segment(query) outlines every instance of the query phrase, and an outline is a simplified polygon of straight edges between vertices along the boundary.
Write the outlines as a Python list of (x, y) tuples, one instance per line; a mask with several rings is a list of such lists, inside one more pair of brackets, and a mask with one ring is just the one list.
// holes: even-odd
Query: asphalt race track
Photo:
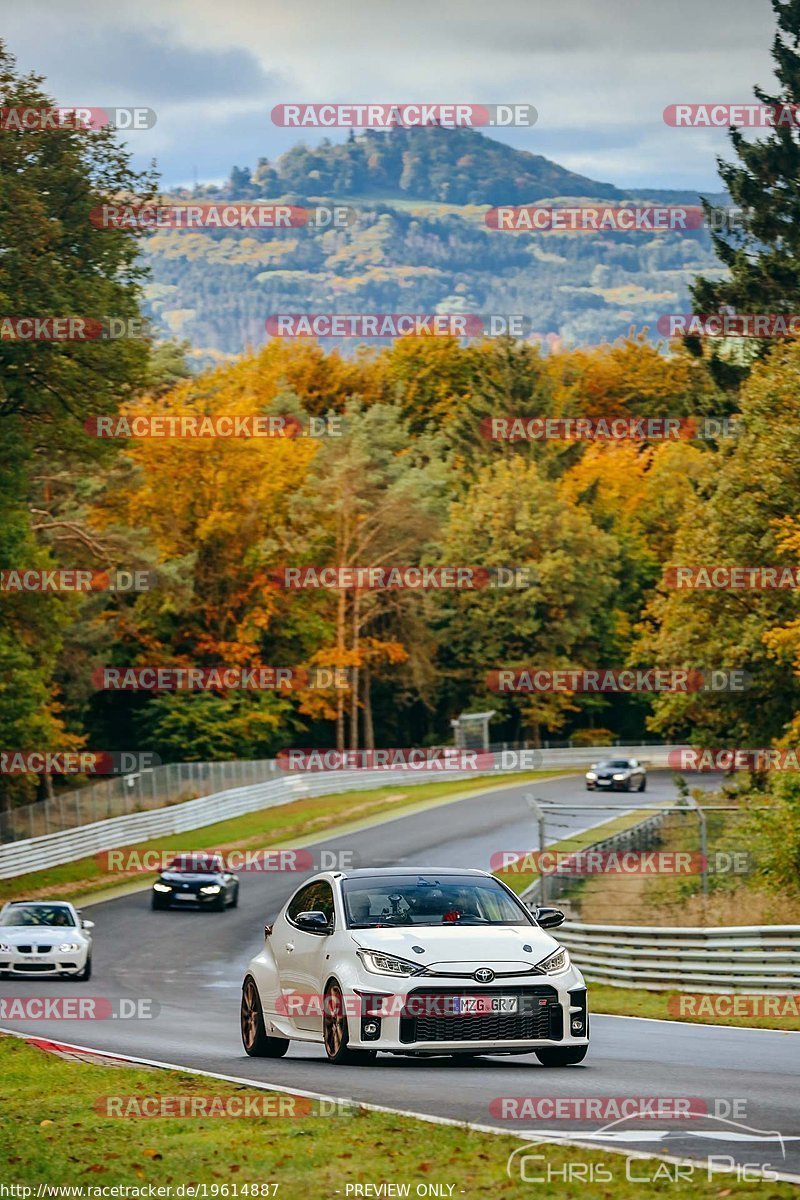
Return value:
[[(697, 1159), (718, 1155), (800, 1176), (800, 1034), (704, 1026), (592, 1015), (590, 1053), (581, 1067), (545, 1070), (533, 1056), (483, 1058), (457, 1066), (447, 1058), (423, 1060), (382, 1055), (369, 1067), (332, 1067), (320, 1047), (295, 1044), (283, 1060), (250, 1059), (244, 1054), (239, 1037), (239, 998), (244, 968), (262, 942), (264, 925), (305, 876), (295, 873), (244, 873), (239, 908), (225, 912), (151, 911), (149, 891), (93, 904), (90, 915), (95, 922), (94, 975), (90, 982), (17, 980), (0, 982), (0, 995), (149, 997), (160, 1006), (154, 1019), (2, 1022), (3, 1026), (69, 1042), (374, 1104), (512, 1130), (559, 1132), (577, 1139), (600, 1129), (599, 1123), (502, 1121), (490, 1114), (490, 1101), (500, 1097), (697, 1097), (729, 1120), (625, 1122), (599, 1139), (601, 1144)], [(536, 846), (536, 830), (524, 796), (596, 806), (597, 812), (565, 813), (565, 824), (576, 830), (609, 818), (600, 795), (585, 792), (580, 776), (525, 784), (439, 806), (320, 843), (317, 848), (352, 850), (362, 865), (396, 863), (487, 868), (492, 852)], [(670, 772), (651, 772), (646, 795), (629, 797), (633, 808), (674, 798)], [(745, 1100), (745, 1113), (732, 1113), (726, 1101)]]

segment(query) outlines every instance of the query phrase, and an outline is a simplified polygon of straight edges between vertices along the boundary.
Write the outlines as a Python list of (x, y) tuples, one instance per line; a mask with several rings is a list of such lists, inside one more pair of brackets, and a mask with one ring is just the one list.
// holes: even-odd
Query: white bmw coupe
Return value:
[(6, 904), (0, 912), (0, 976), (27, 976), (38, 975), (42, 977), (64, 976), (87, 981), (91, 975), (93, 922), (82, 919), (79, 911), (70, 903), (59, 901), (14, 901)]
[(332, 1063), (367, 1063), (380, 1051), (418, 1056), (534, 1053), (545, 1067), (579, 1064), (587, 1053), (589, 1033), (585, 982), (566, 951), (547, 931), (565, 919), (559, 910), (539, 908), (534, 917), (503, 883), (481, 870), (378, 868), (320, 873), (299, 888), (265, 932), (264, 946), (249, 964), (242, 986), (241, 1027), (244, 1049), (252, 1056), (281, 1057), (293, 1040), (322, 1044)]

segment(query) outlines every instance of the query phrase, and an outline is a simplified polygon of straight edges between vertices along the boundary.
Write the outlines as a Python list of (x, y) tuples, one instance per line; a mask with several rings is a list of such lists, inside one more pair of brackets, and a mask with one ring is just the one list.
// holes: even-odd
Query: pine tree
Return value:
[[(713, 313), (727, 306), (740, 313), (786, 313), (800, 311), (800, 124), (794, 120), (776, 125), (768, 137), (754, 141), (746, 139), (741, 129), (730, 129), (730, 140), (739, 160), (736, 164), (718, 160), (719, 172), (735, 205), (742, 209), (737, 228), (724, 229), (724, 211), (705, 205), (713, 231), (712, 238), (717, 255), (728, 271), (728, 277), (716, 281), (699, 276), (691, 290), (695, 313)], [(800, 118), (800, 0), (771, 0), (778, 24), (772, 50), (779, 90), (774, 96), (755, 86), (755, 98), (783, 114), (793, 113)]]

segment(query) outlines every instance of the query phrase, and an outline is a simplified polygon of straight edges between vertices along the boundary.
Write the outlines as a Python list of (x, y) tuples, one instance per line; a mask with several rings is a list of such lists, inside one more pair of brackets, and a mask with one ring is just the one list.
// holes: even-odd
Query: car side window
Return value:
[(295, 920), (299, 913), (305, 911), (310, 911), (310, 905), (306, 903), (306, 899), (310, 897), (314, 889), (314, 885), (307, 885), (300, 889), (288, 905), (286, 914), (288, 919)]
[(291, 921), (295, 921), (299, 913), (306, 911), (320, 911), (324, 913), (329, 922), (333, 923), (334, 911), (333, 892), (329, 883), (323, 880), (319, 880), (302, 888), (291, 901), (287, 909), (287, 918)]

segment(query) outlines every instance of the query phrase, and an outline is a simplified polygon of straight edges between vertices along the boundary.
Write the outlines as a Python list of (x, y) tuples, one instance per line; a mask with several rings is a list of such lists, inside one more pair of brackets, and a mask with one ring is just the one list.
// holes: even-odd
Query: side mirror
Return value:
[(331, 931), (331, 926), (325, 914), (320, 911), (303, 911), (295, 919), (295, 924), (303, 931), (316, 934), (329, 934)]
[(265, 924), (264, 929), (264, 933), (266, 939), (271, 936), (274, 927), (270, 924)]
[(81, 920), (81, 927), (85, 930), (93, 930), (95, 923), (89, 920)]
[(541, 928), (554, 928), (561, 925), (565, 919), (565, 915), (563, 911), (550, 907), (537, 907), (534, 913), (534, 918)]

